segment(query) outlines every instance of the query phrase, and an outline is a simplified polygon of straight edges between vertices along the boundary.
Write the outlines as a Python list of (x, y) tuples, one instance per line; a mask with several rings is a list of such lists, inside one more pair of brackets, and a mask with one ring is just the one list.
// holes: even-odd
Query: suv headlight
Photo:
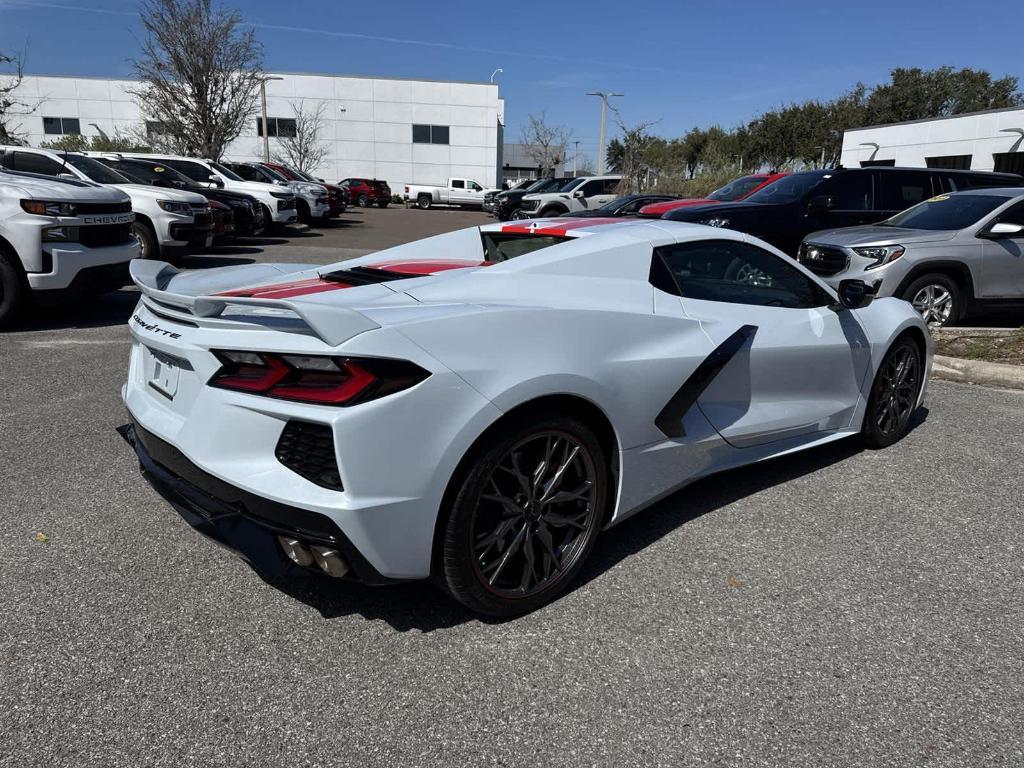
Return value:
[(874, 259), (874, 262), (866, 266), (865, 269), (873, 269), (887, 264), (897, 259), (905, 253), (905, 248), (900, 245), (889, 245), (887, 246), (876, 246), (853, 248), (854, 252), (861, 256)]
[(729, 226), (730, 222), (729, 218), (719, 217), (713, 217), (706, 219), (698, 220), (696, 223), (708, 226), (721, 228)]
[(294, 196), (292, 192), (285, 192), (271, 191), (269, 194), (275, 198), (284, 200), (292, 198)]
[(160, 208), (170, 213), (180, 215), (191, 215), (192, 211), (191, 205), (185, 202), (166, 200), (158, 200), (157, 203)]
[(47, 216), (77, 216), (77, 207), (74, 203), (23, 199), (20, 202), (22, 208), (25, 212), (36, 215)]

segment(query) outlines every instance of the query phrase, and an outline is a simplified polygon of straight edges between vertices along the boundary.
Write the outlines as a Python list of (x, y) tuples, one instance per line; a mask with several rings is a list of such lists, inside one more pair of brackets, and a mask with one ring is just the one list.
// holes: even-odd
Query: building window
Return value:
[(927, 168), (936, 168), (960, 170), (970, 170), (971, 167), (972, 155), (958, 155), (954, 156), (925, 157)]
[(859, 162), (861, 167), (891, 167), (895, 166), (895, 159), (879, 159), (877, 160), (863, 161)]
[(44, 133), (48, 135), (81, 135), (79, 118), (57, 117), (47, 117), (43, 116), (43, 125)]
[(445, 145), (449, 144), (449, 127), (447, 126), (413, 124), (412, 131), (413, 143), (432, 144), (440, 144)]
[[(287, 137), (291, 138), (296, 136), (296, 120), (293, 118), (282, 118), (268, 117), (267, 119), (269, 130), (268, 136), (273, 137)], [(263, 131), (262, 118), (257, 118), (257, 133), (259, 137), (264, 135)]]
[(1012, 152), (1010, 153), (993, 153), (994, 170), (998, 172), (1006, 172), (1024, 175), (1024, 152)]

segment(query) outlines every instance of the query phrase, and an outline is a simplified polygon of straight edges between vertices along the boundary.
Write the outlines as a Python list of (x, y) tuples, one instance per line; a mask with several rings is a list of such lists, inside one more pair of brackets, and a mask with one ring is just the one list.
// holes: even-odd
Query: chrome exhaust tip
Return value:
[(287, 557), (295, 564), (304, 567), (312, 565), (314, 561), (314, 556), (307, 546), (297, 539), (285, 536), (278, 536), (279, 543)]
[(331, 576), (336, 578), (340, 578), (346, 575), (349, 570), (349, 565), (340, 554), (337, 550), (322, 546), (315, 545), (310, 548), (317, 565), (325, 572)]

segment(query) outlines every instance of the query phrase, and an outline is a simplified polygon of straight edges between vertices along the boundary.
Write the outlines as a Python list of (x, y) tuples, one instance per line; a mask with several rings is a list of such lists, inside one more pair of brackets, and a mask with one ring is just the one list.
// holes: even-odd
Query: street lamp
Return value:
[(492, 73), (490, 77), (490, 83), (494, 84), (494, 79), (497, 74), (502, 73), (503, 73), (503, 69), (501, 68), (496, 68)]
[(275, 76), (265, 76), (260, 80), (261, 94), (262, 120), (262, 127), (264, 151), (264, 161), (269, 163), (270, 159), (269, 140), (269, 132), (266, 101), (266, 82), (273, 80), (283, 80), (283, 77)]
[(605, 144), (606, 124), (606, 120), (608, 104), (608, 99), (612, 97), (621, 97), (625, 94), (617, 93), (593, 92), (589, 92), (585, 95), (596, 96), (601, 97), (601, 116), (599, 136), (599, 146), (597, 175), (603, 175), (605, 171), (606, 151)]

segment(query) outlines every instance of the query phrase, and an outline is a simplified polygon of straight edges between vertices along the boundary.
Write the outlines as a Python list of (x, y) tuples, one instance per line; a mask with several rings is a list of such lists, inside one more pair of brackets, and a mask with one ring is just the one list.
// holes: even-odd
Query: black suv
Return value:
[(800, 172), (783, 177), (740, 202), (702, 205), (675, 209), (665, 214), (663, 219), (698, 223), (732, 229), (751, 234), (794, 256), (805, 235), (820, 230), (875, 223), (936, 195), (966, 189), (1024, 186), (1024, 178), (1015, 174), (939, 169), (871, 167), (854, 169), (831, 169)]
[(134, 183), (163, 187), (198, 193), (210, 200), (215, 200), (231, 208), (234, 220), (234, 236), (246, 236), (261, 233), (264, 229), (266, 224), (262, 207), (256, 199), (243, 193), (205, 186), (197, 183), (173, 168), (159, 161), (142, 158), (126, 158), (102, 156), (95, 156), (96, 159), (123, 174)]
[(493, 213), (500, 221), (506, 221), (515, 217), (524, 196), (528, 194), (554, 191), (571, 179), (542, 178), (526, 185), (517, 185), (515, 188), (497, 193), (493, 200)]

